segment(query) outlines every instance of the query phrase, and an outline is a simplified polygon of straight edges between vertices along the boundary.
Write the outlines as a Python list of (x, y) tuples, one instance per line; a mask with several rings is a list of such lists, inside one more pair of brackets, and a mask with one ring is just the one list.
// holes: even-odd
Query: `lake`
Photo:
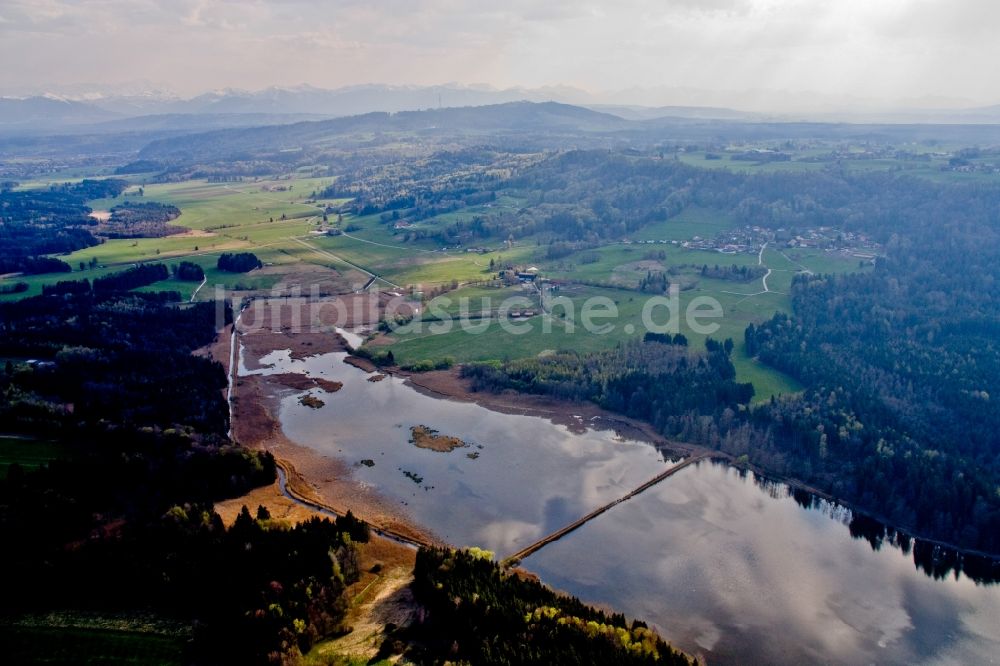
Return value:
[[(915, 565), (914, 553), (888, 539), (880, 541), (848, 510), (718, 463), (701, 462), (680, 472), (525, 559), (523, 566), (557, 589), (649, 621), (673, 644), (712, 663), (880, 663), (977, 664), (1000, 660), (1000, 586), (978, 584), (963, 574), (934, 578)], [(263, 372), (299, 372), (344, 383), (337, 393), (289, 391), (282, 399), (279, 417), (286, 434), (295, 441), (353, 465), (357, 480), (375, 487), (415, 521), (456, 546), (481, 546), (503, 557), (627, 492), (676, 462), (650, 444), (621, 437), (613, 431), (571, 429), (540, 417), (500, 414), (474, 404), (443, 400), (421, 394), (396, 377), (370, 383), (367, 374), (343, 362), (343, 352), (292, 361), (288, 352), (275, 352), (262, 359)], [(467, 443), (447, 453), (418, 447), (411, 443), (411, 427), (422, 425)], [(306, 392), (326, 402), (322, 409), (309, 408), (298, 401)]]

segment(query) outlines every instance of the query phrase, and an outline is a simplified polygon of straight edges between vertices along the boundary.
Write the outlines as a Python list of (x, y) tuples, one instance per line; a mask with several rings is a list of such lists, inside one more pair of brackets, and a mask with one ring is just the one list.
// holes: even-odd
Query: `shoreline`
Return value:
[(920, 535), (911, 530), (895, 524), (882, 515), (840, 498), (798, 479), (767, 470), (751, 463), (737, 464), (735, 457), (724, 451), (667, 439), (655, 432), (651, 424), (606, 410), (592, 403), (576, 403), (549, 397), (511, 392), (500, 393), (476, 392), (469, 390), (467, 383), (459, 377), (457, 367), (447, 370), (413, 373), (393, 370), (392, 375), (406, 378), (406, 383), (425, 395), (442, 399), (474, 403), (492, 411), (508, 414), (538, 416), (571, 428), (580, 421), (565, 417), (569, 412), (557, 410), (560, 405), (578, 414), (587, 414), (608, 424), (607, 428), (593, 427), (593, 421), (585, 422), (596, 430), (615, 430), (633, 439), (644, 441), (660, 449), (686, 456), (701, 455), (710, 462), (724, 464), (737, 470), (748, 471), (769, 482), (783, 484), (792, 490), (802, 491), (836, 506), (846, 508), (854, 515), (874, 520), (887, 530), (910, 539), (954, 552), (960, 557), (976, 557), (1000, 565), (1000, 555), (971, 549), (964, 549), (952, 544)]
[(238, 376), (234, 410), (234, 438), (248, 448), (270, 452), (285, 476), (285, 486), (294, 499), (307, 505), (341, 515), (349, 511), (369, 524), (372, 529), (411, 543), (425, 545), (445, 545), (443, 541), (418, 524), (402, 511), (394, 508), (390, 501), (373, 488), (357, 481), (354, 477), (350, 466), (342, 459), (321, 454), (288, 438), (281, 428), (277, 415), (281, 395), (291, 390), (279, 383), (269, 383), (263, 375)]
[(552, 397), (512, 392), (497, 393), (472, 391), (469, 381), (460, 377), (458, 368), (420, 373), (414, 373), (394, 369), (388, 373), (404, 379), (406, 384), (421, 394), (441, 399), (474, 404), (497, 413), (545, 418), (555, 424), (567, 427), (571, 432), (580, 433), (588, 430), (603, 431), (612, 430), (626, 438), (645, 442), (664, 452), (684, 456), (701, 453), (713, 453), (710, 449), (668, 439), (656, 433), (651, 424), (609, 411), (589, 402), (572, 402)]
[[(240, 375), (237, 371), (241, 358), (247, 368), (259, 369), (261, 358), (274, 351), (289, 349), (293, 358), (304, 358), (320, 354), (349, 350), (345, 340), (335, 332), (296, 333), (289, 330), (287, 318), (296, 316), (292, 307), (273, 308), (260, 300), (254, 300), (245, 311), (244, 317), (263, 317), (249, 330), (241, 324), (236, 335), (237, 354), (228, 355), (229, 335), (222, 335), (212, 349), (216, 358), (225, 351), (225, 366), (233, 358), (237, 368), (228, 368), (233, 380), (232, 431), (234, 440), (251, 449), (269, 451), (286, 476), (285, 486), (295, 498), (305, 505), (342, 515), (350, 511), (378, 531), (415, 544), (446, 545), (443, 541), (421, 526), (375, 489), (356, 480), (348, 463), (335, 456), (324, 455), (287, 437), (282, 428), (278, 415), (281, 397), (314, 380), (292, 381), (285, 375)], [(319, 311), (304, 303), (305, 316), (314, 317)], [(271, 321), (276, 313), (280, 321)]]
[[(497, 393), (472, 391), (467, 380), (460, 378), (458, 368), (417, 373), (391, 368), (368, 368), (365, 359), (349, 355), (346, 361), (364, 371), (387, 373), (405, 380), (406, 385), (426, 396), (475, 404), (498, 413), (541, 417), (578, 433), (586, 429), (613, 430), (623, 436), (651, 444), (666, 455), (681, 457), (701, 454), (710, 460), (753, 473), (770, 482), (780, 483), (875, 521), (897, 534), (965, 556), (1000, 563), (1000, 556), (984, 552), (959, 548), (955, 545), (922, 536), (895, 524), (876, 512), (867, 510), (802, 481), (750, 464), (736, 464), (734, 457), (727, 452), (668, 439), (657, 433), (650, 424), (606, 410), (592, 403), (577, 403), (550, 397), (511, 392)], [(253, 447), (271, 451), (275, 458), (289, 465), (298, 488), (312, 489), (304, 497), (340, 514), (349, 510), (376, 528), (427, 544), (448, 545), (413, 520), (374, 489), (355, 481), (347, 461), (321, 454), (286, 437), (282, 431), (276, 414), (281, 392), (290, 390), (287, 383), (267, 381), (268, 375), (238, 376), (234, 389), (234, 434), (238, 440)], [(246, 366), (259, 367), (259, 359), (272, 351), (291, 349), (293, 359), (340, 351), (350, 354), (351, 349), (337, 332), (300, 334), (264, 327), (248, 335), (239, 334), (237, 340), (253, 342), (243, 347)], [(249, 425), (240, 423), (251, 412), (259, 412), (260, 423)], [(229, 336), (220, 336), (223, 347), (228, 347)]]

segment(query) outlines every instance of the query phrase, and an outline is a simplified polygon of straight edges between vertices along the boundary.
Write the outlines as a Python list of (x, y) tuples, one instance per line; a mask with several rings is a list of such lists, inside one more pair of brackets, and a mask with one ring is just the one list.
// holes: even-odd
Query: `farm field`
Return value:
[[(182, 259), (196, 262), (204, 268), (210, 283), (233, 288), (244, 286), (254, 289), (268, 288), (275, 280), (255, 280), (216, 271), (212, 268), (221, 252), (253, 251), (265, 264), (288, 265), (303, 262), (326, 266), (357, 276), (355, 281), (366, 282), (367, 276), (354, 267), (378, 273), (396, 284), (428, 285), (481, 280), (487, 277), (490, 256), (467, 253), (461, 249), (444, 250), (428, 240), (403, 244), (376, 215), (360, 217), (345, 215), (339, 227), (355, 228), (348, 234), (336, 237), (318, 234), (324, 206), (338, 207), (346, 200), (325, 198), (311, 203), (312, 193), (330, 184), (331, 178), (299, 178), (232, 183), (210, 183), (203, 181), (143, 185), (143, 196), (137, 198), (138, 186), (134, 185), (118, 199), (100, 199), (87, 202), (95, 211), (106, 210), (125, 200), (152, 201), (179, 206), (182, 214), (171, 224), (188, 228), (186, 233), (159, 238), (114, 239), (58, 257), (71, 265), (73, 273), (24, 276), (15, 279), (28, 284), (28, 292), (0, 295), (0, 301), (40, 294), (43, 285), (70, 279), (94, 279), (139, 262), (163, 261), (169, 265)], [(149, 287), (175, 289), (188, 298), (196, 287), (172, 280)], [(491, 256), (517, 260), (528, 255), (527, 248), (518, 248)], [(497, 205), (512, 207), (514, 199), (503, 198)], [(447, 216), (475, 214), (471, 210)], [(445, 223), (435, 219), (430, 226)], [(48, 183), (40, 182), (30, 184), (39, 187)]]
[[(176, 290), (183, 300), (213, 298), (217, 284), (233, 291), (267, 291), (302, 264), (312, 264), (337, 271), (348, 285), (361, 286), (377, 274), (382, 288), (404, 289), (417, 295), (444, 288), (449, 298), (470, 297), (475, 310), (478, 298), (517, 294), (519, 289), (499, 290), (475, 285), (496, 278), (489, 262), (538, 267), (545, 277), (569, 284), (557, 295), (569, 297), (578, 311), (590, 297), (608, 298), (618, 306), (620, 316), (607, 334), (591, 334), (579, 327), (570, 333), (558, 318), (547, 321), (549, 332), (542, 333), (540, 325), (525, 335), (511, 335), (496, 323), (481, 335), (398, 331), (385, 340), (400, 363), (451, 358), (458, 362), (510, 358), (561, 349), (584, 351), (605, 349), (645, 333), (640, 314), (647, 295), (634, 288), (651, 271), (670, 270), (670, 280), (680, 285), (682, 309), (699, 295), (717, 299), (724, 312), (713, 338), (735, 340), (734, 361), (741, 380), (755, 383), (758, 400), (801, 388), (789, 378), (745, 356), (742, 334), (748, 323), (762, 321), (790, 307), (787, 295), (794, 273), (858, 270), (859, 260), (807, 249), (765, 250), (764, 265), (772, 269), (766, 294), (760, 280), (741, 282), (701, 277), (700, 266), (757, 266), (757, 254), (729, 254), (684, 248), (675, 243), (697, 237), (710, 238), (733, 227), (732, 218), (717, 211), (693, 206), (672, 219), (647, 225), (634, 235), (632, 244), (615, 243), (578, 251), (557, 259), (546, 258), (547, 246), (527, 237), (510, 246), (502, 239), (483, 239), (487, 252), (469, 252), (461, 247), (444, 248), (431, 239), (407, 241), (380, 215), (330, 217), (329, 226), (351, 231), (332, 236), (320, 232), (324, 206), (340, 207), (345, 199), (312, 199), (314, 193), (330, 184), (331, 178), (294, 178), (231, 183), (210, 183), (203, 180), (143, 185), (143, 197), (137, 198), (137, 183), (118, 199), (89, 201), (94, 210), (105, 210), (125, 199), (155, 201), (179, 206), (182, 214), (172, 223), (188, 228), (187, 233), (161, 238), (114, 240), (61, 257), (74, 268), (73, 273), (18, 277), (30, 286), (26, 293), (0, 296), (7, 300), (40, 293), (43, 285), (66, 279), (97, 278), (137, 262), (161, 261), (171, 266), (184, 259), (201, 265), (207, 280), (199, 292), (199, 283), (169, 279), (140, 289), (144, 291)], [(416, 228), (434, 229), (496, 209), (516, 210), (526, 202), (521, 197), (502, 195), (492, 202), (434, 216), (417, 223)], [(267, 268), (246, 274), (225, 273), (215, 268), (218, 255), (225, 251), (254, 251)], [(457, 299), (449, 305), (441, 299), (429, 305), (454, 315), (459, 311)], [(693, 345), (702, 346), (705, 335), (680, 327)]]
[[(588, 333), (579, 325), (570, 333), (558, 318), (559, 308), (555, 308), (556, 320), (537, 316), (519, 325), (528, 332), (512, 335), (497, 323), (475, 322), (474, 329), (483, 331), (471, 335), (457, 327), (443, 334), (440, 327), (395, 331), (390, 337), (395, 361), (406, 364), (450, 358), (456, 362), (500, 360), (566, 349), (584, 352), (610, 348), (629, 339), (641, 338), (646, 329), (642, 321), (642, 305), (650, 295), (634, 291), (634, 286), (647, 272), (641, 257), (650, 251), (663, 254), (658, 270), (676, 268), (679, 272), (670, 279), (686, 286), (680, 294), (681, 312), (697, 297), (711, 297), (721, 305), (724, 316), (717, 321), (719, 328), (710, 336), (716, 339), (733, 338), (735, 345), (733, 361), (740, 379), (754, 383), (757, 401), (800, 390), (801, 386), (791, 378), (747, 356), (742, 337), (747, 324), (763, 322), (777, 312), (790, 312), (789, 291), (794, 274), (803, 270), (817, 273), (859, 270), (858, 260), (813, 249), (765, 250), (761, 258), (765, 267), (774, 267), (768, 279), (769, 292), (764, 292), (760, 279), (742, 282), (705, 278), (697, 273), (701, 265), (757, 266), (758, 256), (749, 254), (728, 255), (702, 250), (689, 250), (671, 245), (613, 245), (580, 252), (559, 260), (534, 259), (551, 279), (582, 282), (553, 293), (571, 300), (577, 317), (587, 299), (595, 297), (611, 299), (620, 314), (609, 331), (601, 335)], [(481, 309), (481, 299), (488, 298), (495, 309), (505, 297), (526, 294), (518, 289), (463, 288), (427, 303), (430, 312), (457, 313), (459, 298), (469, 298), (472, 313)], [(695, 332), (682, 323), (680, 330), (694, 346), (701, 347), (707, 335)], [(611, 287), (615, 283), (629, 283), (630, 289)], [(527, 293), (537, 309), (537, 295)], [(573, 263), (588, 254), (587, 262)]]
[[(397, 329), (389, 337), (395, 341), (390, 347), (398, 363), (411, 364), (424, 360), (450, 359), (456, 362), (465, 362), (510, 359), (563, 350), (586, 352), (608, 349), (631, 339), (640, 339), (646, 330), (642, 314), (647, 295), (630, 290), (575, 286), (559, 290), (558, 295), (572, 303), (571, 308), (560, 304), (552, 307), (553, 316), (540, 314), (528, 319), (510, 322), (516, 333), (504, 329), (497, 320), (471, 321), (470, 331), (464, 330), (456, 320), (449, 332), (442, 332), (442, 325), (431, 323)], [(747, 357), (743, 347), (743, 332), (749, 323), (763, 320), (778, 310), (787, 310), (787, 297), (776, 294), (762, 294), (754, 300), (706, 289), (695, 289), (679, 294), (681, 313), (685, 312), (693, 299), (710, 294), (722, 305), (724, 316), (718, 319), (701, 319), (702, 323), (717, 323), (719, 328), (710, 335), (693, 331), (681, 318), (679, 329), (694, 347), (701, 348), (707, 336), (719, 340), (731, 337), (735, 342), (734, 360), (740, 380), (754, 382), (759, 399), (769, 399), (771, 395), (797, 391), (800, 387), (788, 377)], [(480, 307), (480, 298), (489, 297), (496, 308), (505, 297), (522, 296), (514, 308), (533, 307), (537, 311), (537, 296), (524, 295), (516, 290), (495, 290), (495, 296), (484, 290), (469, 292), (459, 290), (431, 302), (428, 306), (432, 310), (457, 312), (457, 299), (464, 295), (470, 298), (474, 313)], [(616, 308), (617, 318), (594, 318), (595, 323), (604, 324), (600, 333), (589, 332), (583, 327), (582, 314), (585, 303), (592, 299), (601, 299), (593, 307), (604, 313), (604, 306)], [(665, 309), (659, 309), (653, 312), (653, 320), (663, 324), (667, 316)], [(575, 322), (572, 327), (563, 320), (563, 313)]]
[(688, 165), (703, 168), (726, 169), (738, 172), (749, 173), (802, 172), (819, 171), (826, 167), (826, 163), (818, 162), (806, 162), (795, 159), (791, 161), (776, 162), (731, 161), (726, 154), (723, 159), (715, 160), (705, 158), (704, 153), (684, 153), (679, 155), (679, 160)]

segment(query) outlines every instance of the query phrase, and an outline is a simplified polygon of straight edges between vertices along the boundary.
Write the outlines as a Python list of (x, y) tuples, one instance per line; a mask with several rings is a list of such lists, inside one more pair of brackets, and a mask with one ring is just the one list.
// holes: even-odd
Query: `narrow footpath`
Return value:
[(659, 474), (627, 494), (613, 501), (598, 508), (592, 512), (535, 542), (507, 558), (501, 564), (506, 567), (517, 565), (521, 561), (545, 546), (558, 540), (614, 507), (634, 497), (685, 468), (699, 461), (707, 458), (709, 454), (697, 454), (690, 457)]

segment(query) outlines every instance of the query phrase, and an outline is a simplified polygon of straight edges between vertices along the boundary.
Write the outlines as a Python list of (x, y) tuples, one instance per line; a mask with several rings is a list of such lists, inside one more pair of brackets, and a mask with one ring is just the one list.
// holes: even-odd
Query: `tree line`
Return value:
[(622, 614), (608, 614), (585, 605), (577, 599), (558, 595), (537, 582), (503, 570), (489, 558), (489, 553), (475, 550), (421, 549), (417, 556), (413, 586), (416, 599), (427, 611), (425, 619), (409, 629), (399, 632), (401, 638), (416, 638), (415, 645), (406, 656), (419, 663), (440, 663), (445, 660), (463, 663), (508, 665), (519, 664), (692, 664), (691, 660), (671, 647), (641, 621), (628, 622)]
[(110, 218), (99, 226), (101, 235), (110, 238), (155, 238), (185, 232), (185, 228), (168, 224), (181, 215), (181, 211), (176, 206), (154, 202), (142, 202), (126, 201), (110, 209)]
[[(353, 543), (367, 540), (367, 527), (352, 518), (317, 520), (294, 527), (272, 521), (263, 508), (254, 517), (246, 510), (228, 530), (211, 508), (214, 501), (237, 496), (275, 479), (275, 464), (270, 454), (243, 449), (227, 438), (228, 411), (222, 392), (227, 380), (220, 364), (191, 352), (216, 338), (214, 305), (196, 304), (181, 309), (166, 305), (158, 294), (92, 292), (35, 297), (0, 305), (0, 354), (10, 359), (0, 376), (0, 415), (6, 431), (57, 441), (64, 455), (31, 471), (13, 463), (0, 481), (0, 533), (18, 547), (1, 549), (0, 566), (17, 573), (0, 600), (4, 613), (42, 612), (52, 608), (116, 612), (145, 608), (196, 626), (187, 660), (200, 663), (274, 663), (300, 655), (318, 638), (340, 630), (346, 604), (342, 593), (358, 574)], [(41, 359), (32, 365), (17, 359)]]
[(217, 266), (219, 270), (237, 273), (244, 273), (261, 267), (264, 265), (255, 254), (249, 252), (235, 253), (229, 253), (227, 252), (220, 255), (217, 261)]
[(513, 360), (501, 363), (482, 363), (462, 366), (461, 374), (471, 380), (473, 390), (501, 391), (511, 389), (523, 392), (551, 395), (570, 400), (588, 400), (608, 409), (650, 422), (666, 435), (681, 435), (688, 420), (737, 412), (748, 403), (754, 393), (752, 384), (735, 382), (735, 370), (730, 357), (733, 347), (731, 339), (721, 343), (709, 339), (704, 353), (691, 349), (683, 335), (662, 337), (654, 335), (641, 342), (634, 341), (622, 344), (612, 350), (587, 354), (565, 351), (539, 358)]

